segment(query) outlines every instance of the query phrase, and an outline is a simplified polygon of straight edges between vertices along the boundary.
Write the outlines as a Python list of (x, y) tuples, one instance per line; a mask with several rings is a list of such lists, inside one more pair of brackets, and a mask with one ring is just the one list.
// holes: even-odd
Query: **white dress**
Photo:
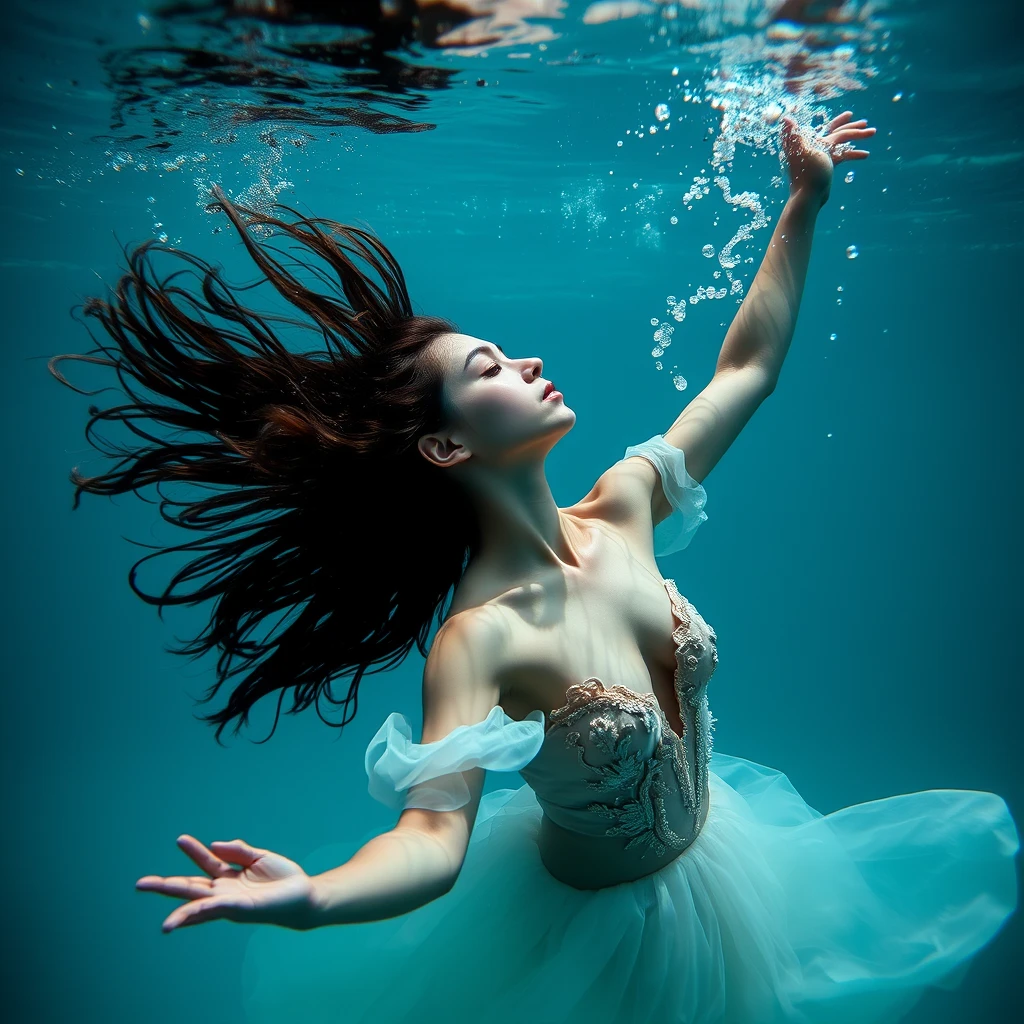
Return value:
[[(1017, 830), (1004, 800), (991, 792), (931, 789), (862, 803), (823, 815), (808, 805), (781, 771), (711, 749), (713, 722), (705, 690), (717, 664), (716, 635), (670, 579), (665, 581), (676, 625), (676, 693), (684, 734), (677, 737), (653, 696), (594, 678), (570, 686), (564, 707), (515, 722), (497, 705), (483, 721), (428, 744), (416, 744), (404, 715), (392, 713), (369, 744), (365, 759), (370, 795), (397, 810), (407, 806), (453, 809), (469, 800), (461, 772), (473, 767), (519, 771), (525, 784), (484, 794), (460, 876), (451, 891), (423, 908), (390, 920), (297, 932), (265, 926), (253, 929), (242, 974), (247, 1024), (385, 1024), (433, 1022), (499, 1024), (775, 1024), (877, 1024), (899, 1020), (930, 985), (953, 987), (961, 981), (972, 955), (993, 938), (1016, 906)], [(659, 556), (684, 548), (705, 516), (705, 490), (686, 473), (684, 455), (657, 435), (623, 455), (642, 455), (656, 466), (675, 512), (654, 531)], [(589, 852), (553, 872), (542, 860), (544, 814)], [(594, 863), (632, 881), (579, 889), (571, 877), (573, 865), (590, 870)]]

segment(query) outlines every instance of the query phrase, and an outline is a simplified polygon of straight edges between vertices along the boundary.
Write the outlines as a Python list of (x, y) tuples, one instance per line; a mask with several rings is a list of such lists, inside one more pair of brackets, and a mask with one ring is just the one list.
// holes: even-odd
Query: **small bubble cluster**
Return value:
[[(741, 251), (757, 232), (770, 224), (768, 197), (751, 191), (733, 193), (729, 177), (738, 146), (779, 157), (780, 172), (770, 176), (770, 189), (782, 189), (789, 180), (783, 144), (784, 133), (793, 130), (818, 149), (833, 114), (825, 105), (834, 100), (842, 101), (850, 93), (867, 87), (867, 80), (877, 75), (871, 54), (888, 48), (876, 41), (879, 21), (845, 21), (835, 26), (776, 21), (751, 33), (728, 32), (724, 13), (707, 11), (705, 28), (719, 41), (714, 48), (720, 60), (691, 91), (689, 79), (669, 97), (674, 106), (679, 102), (708, 104), (721, 116), (714, 125), (704, 126), (704, 141), (713, 140), (706, 168), (693, 177), (680, 198), (684, 209), (692, 212), (694, 203), (710, 195), (712, 180), (732, 209), (727, 214), (741, 214), (724, 245), (717, 236), (699, 246), (702, 256), (721, 267), (711, 272), (712, 281), (699, 284), (691, 295), (667, 298), (669, 316), (678, 322), (684, 319), (687, 306), (732, 296), (738, 306), (743, 300), (747, 284), (737, 274), (741, 264), (748, 266), (756, 260)], [(677, 389), (682, 391), (687, 384), (675, 366), (667, 367)], [(668, 121), (668, 103), (655, 106), (655, 118)], [(664, 18), (679, 16), (675, 2), (665, 7)], [(845, 248), (848, 260), (859, 257), (856, 245)], [(855, 180), (854, 171), (844, 169), (846, 184)], [(856, 142), (838, 147), (837, 154), (856, 147)], [(667, 345), (660, 341), (653, 355), (662, 355)], [(718, 228), (721, 218), (716, 205), (713, 227)], [(658, 113), (664, 105), (666, 117)]]
[(693, 183), (682, 198), (682, 203), (691, 203), (698, 200), (704, 196), (708, 195), (710, 191), (708, 178), (700, 176), (694, 176)]
[(664, 349), (670, 346), (674, 327), (667, 323), (660, 323), (653, 336), (656, 345), (651, 354), (656, 358), (664, 354)]

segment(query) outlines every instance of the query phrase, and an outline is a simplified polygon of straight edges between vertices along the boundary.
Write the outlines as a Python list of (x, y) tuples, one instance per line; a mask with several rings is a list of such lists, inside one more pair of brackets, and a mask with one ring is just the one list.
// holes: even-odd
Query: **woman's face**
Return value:
[(514, 358), (507, 355), (496, 344), (465, 334), (445, 334), (434, 340), (434, 353), (443, 364), (445, 401), (453, 414), (446, 434), (436, 434), (420, 439), (420, 449), (434, 461), (448, 465), (476, 456), (488, 463), (499, 464), (531, 457), (542, 458), (574, 424), (576, 415), (558, 394), (544, 399), (549, 379), (542, 376), (543, 362), (538, 356)]

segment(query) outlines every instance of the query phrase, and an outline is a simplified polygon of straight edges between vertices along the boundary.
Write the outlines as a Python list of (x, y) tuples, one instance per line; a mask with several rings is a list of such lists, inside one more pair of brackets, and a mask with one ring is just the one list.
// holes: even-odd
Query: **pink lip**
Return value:
[(559, 398), (563, 397), (561, 393), (557, 389), (552, 389), (548, 394), (543, 400), (546, 401), (551, 399), (557, 396)]

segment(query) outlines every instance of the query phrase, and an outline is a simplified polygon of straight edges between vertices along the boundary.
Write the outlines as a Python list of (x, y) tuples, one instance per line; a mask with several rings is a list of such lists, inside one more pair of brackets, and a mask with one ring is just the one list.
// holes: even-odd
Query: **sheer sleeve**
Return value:
[(497, 704), (484, 720), (476, 724), (458, 727), (442, 739), (429, 743), (413, 743), (409, 721), (399, 712), (391, 712), (366, 749), (365, 761), (369, 793), (375, 800), (397, 809), (416, 807), (437, 810), (452, 810), (469, 803), (470, 793), (460, 772), (476, 767), (500, 771), (518, 770), (533, 760), (544, 742), (544, 711), (534, 710), (521, 722), (511, 718)]
[(670, 516), (655, 526), (654, 535), (655, 554), (660, 557), (684, 549), (689, 543), (700, 524), (708, 518), (703, 509), (707, 496), (703, 486), (690, 476), (686, 470), (684, 451), (668, 443), (660, 434), (634, 446), (627, 447), (623, 459), (641, 455), (654, 465), (659, 474), (665, 494), (674, 510)]

